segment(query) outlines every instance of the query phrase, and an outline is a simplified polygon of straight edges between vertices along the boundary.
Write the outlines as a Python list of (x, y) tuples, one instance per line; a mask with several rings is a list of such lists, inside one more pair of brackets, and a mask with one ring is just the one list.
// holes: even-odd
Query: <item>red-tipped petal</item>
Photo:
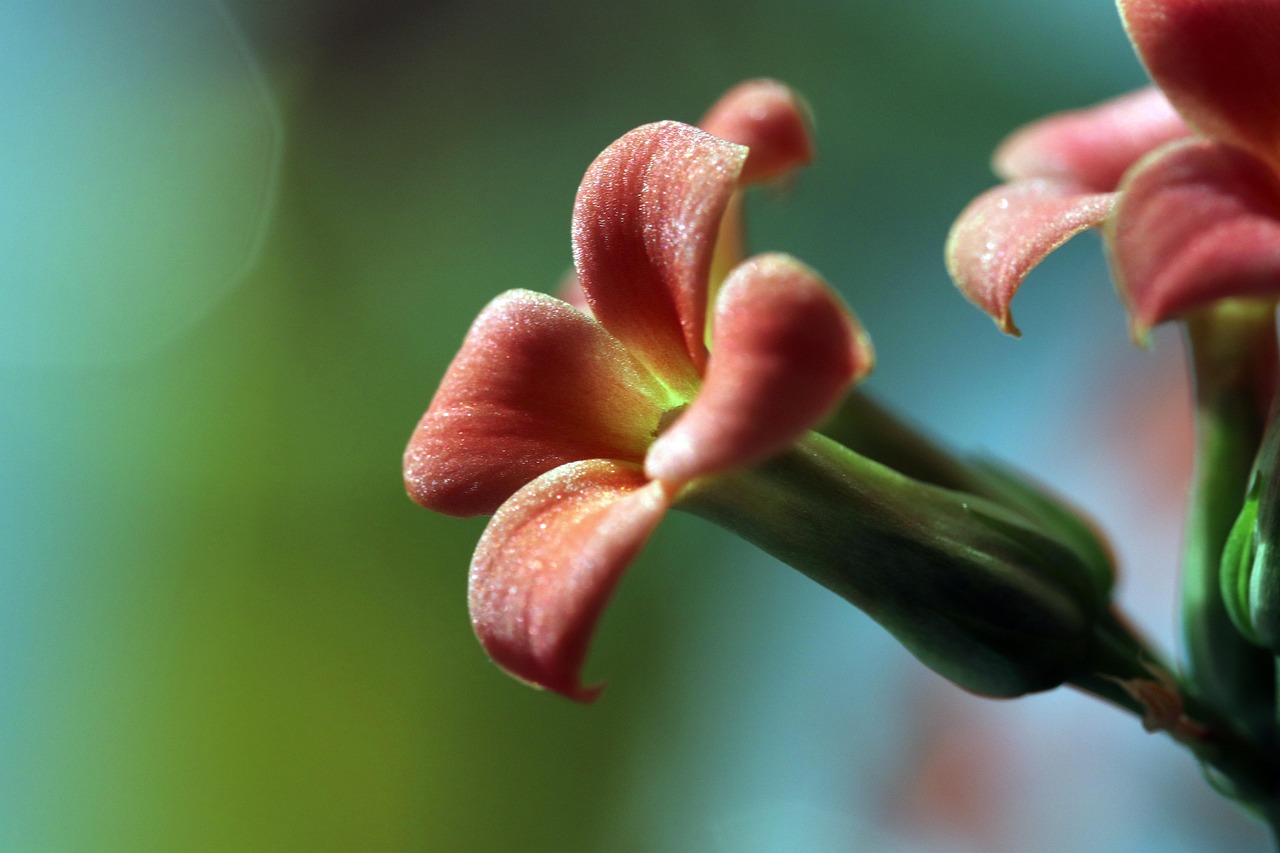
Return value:
[(1047, 177), (1068, 179), (1091, 191), (1106, 192), (1114, 190), (1126, 170), (1148, 152), (1170, 141), (1190, 135), (1190, 130), (1159, 90), (1151, 87), (1109, 100), (1090, 108), (1052, 115), (1022, 127), (1006, 138), (994, 154), (993, 167), (997, 174), (1007, 180)]
[(1241, 150), (1206, 141), (1190, 141), (1171, 145), (1140, 164), (1127, 176), (1114, 217), (1107, 230), (1115, 276), (1122, 295), (1130, 307), (1135, 336), (1141, 339), (1151, 326), (1218, 300), (1237, 297), (1280, 296), (1280, 182), (1262, 161)]
[(745, 81), (731, 89), (714, 104), (698, 125), (706, 131), (725, 140), (748, 147), (749, 153), (740, 178), (743, 183), (753, 183), (771, 180), (813, 161), (813, 149), (808, 108), (790, 88), (779, 82), (767, 79)]
[(712, 352), (703, 390), (683, 414), (651, 447), (644, 463), (649, 476), (674, 484), (707, 474), (749, 465), (788, 447), (827, 415), (851, 384), (867, 374), (875, 361), (868, 338), (838, 296), (811, 270), (789, 256), (774, 254), (752, 258), (732, 271), (719, 294), (714, 321)]
[(662, 121), (636, 129), (609, 146), (590, 167), (579, 190), (574, 212), (573, 235), (575, 266), (590, 309), (600, 322), (679, 394), (692, 396), (706, 359), (704, 332), (709, 271), (721, 219), (736, 184), (747, 150), (690, 126)]
[(1114, 193), (1088, 193), (1075, 183), (1045, 179), (1032, 179), (999, 186), (978, 197), (963, 211), (951, 229), (946, 246), (946, 262), (949, 273), (964, 296), (994, 318), (1003, 332), (1018, 335), (1009, 307), (1024, 278), (1044, 257), (1081, 231), (1102, 224), (1114, 206)]
[(523, 488), (499, 509), (480, 539), (471, 567), (469, 591), (470, 612), (476, 635), (494, 661), (517, 678), (580, 701), (593, 701), (600, 687), (583, 688), (580, 676), (595, 625), (619, 579), (661, 519), (671, 501), (660, 483), (648, 481), (638, 466), (604, 460), (588, 460), (554, 469)]
[(641, 460), (665, 406), (670, 405), (658, 383), (629, 354), (624, 347), (589, 317), (553, 297), (526, 291), (510, 291), (491, 302), (476, 320), (409, 443), (404, 458), (405, 483), (410, 496), (425, 507), (457, 517), (491, 513), (513, 493), (539, 475), (568, 462), (597, 458)]
[(1119, 0), (1119, 7), (1130, 36), (1153, 79), (1191, 124), (1208, 136), (1250, 150), (1280, 170), (1280, 4), (1273, 0)]

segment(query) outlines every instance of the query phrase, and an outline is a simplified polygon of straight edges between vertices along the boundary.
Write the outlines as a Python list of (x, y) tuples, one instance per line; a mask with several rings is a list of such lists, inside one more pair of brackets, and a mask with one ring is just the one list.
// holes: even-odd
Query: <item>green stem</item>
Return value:
[(1183, 554), (1181, 618), (1187, 654), (1187, 678), (1196, 697), (1242, 723), (1258, 740), (1274, 740), (1275, 676), (1272, 655), (1243, 639), (1231, 621), (1222, 597), (1220, 574), (1223, 547), (1241, 509), (1255, 456), (1261, 440), (1274, 387), (1277, 352), (1273, 311), (1228, 304), (1190, 316), (1185, 324), (1195, 390), (1196, 462)]
[(677, 506), (728, 528), (852, 602), (883, 625), (926, 664), (970, 690), (984, 695), (1009, 696), (1055, 687), (1083, 667), (1091, 640), (1090, 636), (1105, 599), (1074, 552), (1007, 508), (975, 496), (920, 483), (813, 433), (791, 450), (752, 468), (694, 482), (681, 496)]
[(1273, 746), (1259, 742), (1232, 720), (1190, 694), (1118, 618), (1100, 620), (1091, 657), (1091, 671), (1069, 679), (1070, 686), (1114, 704), (1142, 718), (1149, 731), (1164, 731), (1201, 761), (1211, 782), (1220, 792), (1239, 801), (1273, 826), (1272, 816), (1279, 815), (1277, 797), (1280, 792), (1280, 755)]

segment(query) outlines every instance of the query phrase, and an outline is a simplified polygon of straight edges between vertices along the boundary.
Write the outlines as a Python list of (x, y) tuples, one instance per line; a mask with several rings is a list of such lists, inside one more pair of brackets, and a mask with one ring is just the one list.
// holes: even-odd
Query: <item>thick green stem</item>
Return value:
[(1275, 675), (1272, 656), (1243, 638), (1230, 620), (1221, 592), (1220, 571), (1224, 545), (1243, 503), (1254, 459), (1260, 443), (1274, 388), (1277, 353), (1273, 311), (1246, 306), (1225, 305), (1191, 316), (1186, 323), (1195, 394), (1196, 464), (1184, 543), (1181, 618), (1187, 656), (1187, 680), (1196, 696), (1242, 724), (1259, 742), (1274, 742)]

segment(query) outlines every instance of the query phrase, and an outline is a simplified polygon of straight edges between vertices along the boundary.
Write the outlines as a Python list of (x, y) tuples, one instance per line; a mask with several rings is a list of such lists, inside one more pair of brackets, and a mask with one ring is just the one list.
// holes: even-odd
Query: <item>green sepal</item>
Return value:
[[(1272, 741), (1275, 736), (1275, 657), (1256, 644), (1256, 624), (1240, 597), (1244, 553), (1249, 550), (1240, 519), (1252, 494), (1261, 497), (1254, 472), (1258, 468), (1276, 377), (1277, 347), (1273, 304), (1229, 300), (1186, 316), (1185, 323), (1195, 391), (1196, 459), (1183, 547), (1180, 615), (1186, 651), (1185, 680), (1195, 699), (1215, 707), (1258, 740)], [(1246, 590), (1254, 585), (1253, 578), (1244, 581)], [(1246, 575), (1254, 572), (1251, 559)], [(1259, 517), (1265, 511), (1260, 500)]]
[(1110, 605), (1075, 552), (1027, 521), (1023, 516), (989, 500), (920, 483), (812, 433), (795, 448), (751, 469), (697, 481), (682, 494), (676, 506), (723, 525), (850, 601), (886, 628), (926, 665), (970, 691), (989, 696), (1013, 696), (1052, 688), (1087, 670), (1096, 624)]
[(1114, 557), (1106, 542), (1088, 521), (1042, 486), (1009, 465), (987, 458), (959, 458), (888, 411), (859, 389), (850, 393), (819, 432), (864, 456), (917, 480), (954, 491), (966, 492), (1001, 505), (1022, 515), (1026, 520), (1077, 554), (1098, 594), (1106, 597), (1112, 590), (1116, 573)]
[(1280, 413), (1280, 406), (1274, 406), (1252, 474), (1244, 508), (1234, 524), (1223, 553), (1221, 582), (1224, 601), (1234, 624), (1246, 638), (1280, 656), (1280, 549), (1276, 548), (1280, 537)]
[(1229, 533), (1223, 552), (1220, 573), (1220, 579), (1223, 603), (1232, 622), (1240, 633), (1251, 642), (1261, 644), (1254, 630), (1250, 610), (1250, 581), (1255, 565), (1255, 557), (1257, 550), (1257, 531), (1258, 501), (1256, 495), (1251, 494)]
[(1078, 556), (1085, 567), (1095, 588), (1100, 595), (1109, 596), (1113, 589), (1116, 574), (1114, 556), (1104, 540), (1089, 523), (1041, 487), (1010, 466), (995, 460), (975, 459), (970, 462), (985, 481), (985, 494), (1008, 506), (1018, 510), (1034, 521), (1047, 533), (1062, 542)]

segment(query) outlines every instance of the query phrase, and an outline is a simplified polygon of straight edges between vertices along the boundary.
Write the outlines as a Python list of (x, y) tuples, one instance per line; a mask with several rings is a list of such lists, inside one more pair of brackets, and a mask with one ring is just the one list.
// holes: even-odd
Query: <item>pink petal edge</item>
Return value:
[(495, 663), (519, 679), (579, 701), (590, 702), (598, 696), (602, 686), (583, 687), (581, 672), (595, 627), (622, 574), (641, 549), (670, 505), (670, 498), (660, 483), (648, 481), (638, 466), (604, 460), (590, 460), (559, 467), (528, 484), (503, 505), (487, 527), (477, 547), (470, 572), (469, 601), (474, 632)]
[(1280, 180), (1263, 162), (1241, 150), (1209, 141), (1189, 141), (1170, 145), (1143, 161), (1126, 178), (1114, 217), (1106, 233), (1117, 285), (1131, 312), (1134, 337), (1141, 341), (1153, 325), (1225, 298), (1280, 296)]
[(660, 122), (635, 129), (608, 147), (588, 169), (578, 193), (573, 222), (574, 259), (579, 279), (591, 310), (600, 322), (678, 394), (692, 397), (706, 361), (705, 332), (708, 279), (720, 221), (735, 189), (747, 150), (685, 124)]
[(1128, 168), (1150, 151), (1170, 141), (1190, 135), (1190, 130), (1159, 89), (1149, 87), (1114, 98), (1092, 107), (1048, 116), (1016, 130), (998, 148), (993, 158), (993, 169), (1004, 180), (1014, 180), (1040, 177), (1068, 179), (1093, 192), (1112, 192)]
[(515, 290), (496, 297), (478, 316), (413, 434), (404, 455), (405, 488), (416, 503), (454, 517), (489, 514), (518, 489), (545, 472), (571, 461), (601, 458), (641, 461), (664, 410), (673, 404), (657, 381), (612, 337), (592, 319), (568, 305), (544, 294)]
[(713, 326), (713, 346), (704, 387), (687, 409), (652, 445), (644, 463), (648, 475), (671, 484), (752, 464), (789, 447), (826, 416), (851, 385), (869, 372), (875, 360), (870, 342), (851, 312), (817, 274), (793, 258), (778, 253), (753, 257), (732, 271), (719, 294)]
[(1029, 179), (995, 187), (971, 202), (954, 223), (946, 243), (946, 262), (949, 273), (964, 296), (993, 318), (1005, 333), (1020, 334), (1012, 319), (1010, 304), (1027, 274), (1049, 254), (1079, 232), (1102, 224), (1114, 206), (1115, 194), (1086, 192), (1076, 183), (1049, 179)]
[(811, 121), (808, 107), (789, 87), (775, 80), (757, 79), (744, 82), (732, 88), (715, 103), (699, 123), (700, 127), (713, 135), (748, 148), (749, 152), (740, 177), (742, 184), (770, 181), (813, 161), (813, 142), (810, 130)]

